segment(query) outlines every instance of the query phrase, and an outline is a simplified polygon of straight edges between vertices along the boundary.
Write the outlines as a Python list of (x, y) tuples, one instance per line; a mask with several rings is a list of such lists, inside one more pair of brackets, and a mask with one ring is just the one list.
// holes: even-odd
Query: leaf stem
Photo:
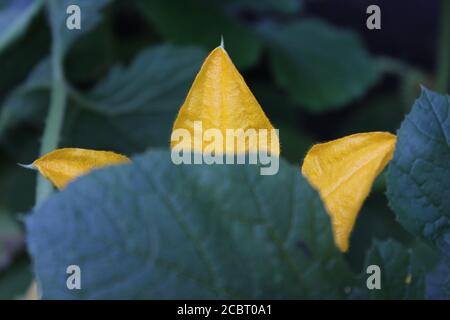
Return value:
[[(51, 57), (52, 75), (51, 98), (44, 131), (41, 144), (40, 155), (41, 156), (57, 148), (63, 123), (66, 106), (67, 92), (63, 71), (63, 54), (61, 34), (60, 34), (58, 29), (54, 25), (52, 28), (52, 42)], [(38, 174), (36, 194), (36, 205), (41, 202), (53, 192), (53, 188), (50, 182)], [(55, 10), (55, 0), (49, 0), (49, 8), (51, 12)]]
[(437, 89), (443, 93), (447, 93), (449, 88), (450, 76), (450, 0), (441, 0), (441, 7), (442, 5), (441, 11), (442, 13), (440, 23), (441, 23), (440, 30), (440, 34), (437, 70)]

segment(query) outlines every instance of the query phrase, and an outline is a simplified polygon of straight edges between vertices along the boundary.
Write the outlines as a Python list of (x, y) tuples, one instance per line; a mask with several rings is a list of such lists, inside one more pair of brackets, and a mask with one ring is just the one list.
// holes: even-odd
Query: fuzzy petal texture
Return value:
[(332, 221), (335, 241), (341, 251), (346, 252), (349, 247), (349, 239), (359, 211), (368, 195), (375, 179), (392, 158), (396, 141), (396, 136), (386, 132), (369, 132), (350, 135), (330, 142), (314, 145), (307, 154), (303, 162), (302, 173), (319, 192)]
[(52, 182), (58, 189), (62, 189), (70, 182), (76, 178), (89, 172), (94, 169), (110, 165), (126, 163), (130, 161), (127, 157), (110, 151), (100, 151), (75, 148), (61, 148), (46, 154), (32, 163), (31, 167), (38, 169), (40, 173)]
[(205, 60), (179, 112), (174, 124), (173, 130), (180, 129), (187, 129), (193, 139), (189, 141), (171, 142), (171, 146), (197, 152), (203, 152), (206, 145), (211, 144), (211, 140), (203, 139), (203, 136), (194, 135), (194, 122), (201, 121), (203, 132), (208, 129), (215, 129), (221, 132), (224, 141), (219, 143), (220, 147), (216, 148), (215, 152), (220, 153), (226, 150), (226, 129), (253, 129), (257, 130), (262, 129), (267, 129), (267, 142), (261, 146), (253, 139), (246, 139), (245, 146), (234, 144), (234, 150), (238, 152), (246, 152), (269, 151), (273, 154), (279, 155), (279, 142), (277, 134), (271, 135), (273, 127), (261, 107), (231, 60), (224, 48), (220, 46), (213, 50)]

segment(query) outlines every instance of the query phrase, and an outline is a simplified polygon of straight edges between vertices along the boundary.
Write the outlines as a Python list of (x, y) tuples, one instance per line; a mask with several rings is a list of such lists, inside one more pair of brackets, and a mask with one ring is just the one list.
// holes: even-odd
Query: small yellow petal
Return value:
[[(267, 129), (267, 142), (264, 147), (259, 148), (258, 143), (251, 139), (246, 139), (245, 147), (234, 144), (234, 149), (238, 152), (256, 152), (263, 149), (279, 156), (279, 146), (278, 135), (275, 135), (272, 147), (272, 139), (271, 130), (274, 129), (261, 107), (246, 84), (243, 78), (222, 46), (213, 50), (206, 59), (195, 79), (174, 123), (173, 130), (180, 129), (187, 129), (193, 139), (189, 141), (182, 142), (171, 141), (171, 147), (200, 152), (204, 151), (206, 145), (210, 144), (210, 140), (205, 141), (203, 136), (196, 135), (194, 131), (195, 123), (201, 122), (202, 130), (214, 129), (219, 131), (226, 138), (226, 129), (253, 129), (257, 131), (261, 129)], [(213, 152), (219, 153), (227, 150), (225, 138)]]
[(127, 157), (110, 151), (101, 151), (73, 148), (65, 148), (55, 150), (45, 155), (33, 162), (32, 166), (38, 169), (40, 173), (52, 182), (58, 189), (62, 189), (70, 182), (74, 179), (89, 172), (93, 169), (109, 165), (124, 163), (130, 161)]
[(369, 193), (374, 180), (392, 158), (396, 140), (396, 136), (386, 132), (371, 132), (351, 135), (330, 142), (314, 145), (307, 154), (303, 162), (302, 173), (319, 192), (332, 221), (335, 242), (341, 251), (346, 252), (349, 246), (349, 238), (358, 213), (364, 201)]

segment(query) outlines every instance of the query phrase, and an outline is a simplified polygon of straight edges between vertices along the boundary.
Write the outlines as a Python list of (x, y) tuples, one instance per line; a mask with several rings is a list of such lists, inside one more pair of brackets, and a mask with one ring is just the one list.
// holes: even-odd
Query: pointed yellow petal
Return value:
[[(210, 141), (204, 141), (202, 136), (194, 135), (194, 127), (195, 123), (201, 122), (203, 132), (209, 129), (216, 129), (220, 131), (223, 137), (226, 137), (226, 129), (253, 129), (257, 131), (261, 129), (267, 129), (267, 139), (266, 148), (258, 148), (258, 143), (253, 143), (248, 139), (244, 148), (235, 145), (235, 151), (240, 152), (256, 152), (262, 149), (268, 150), (279, 156), (279, 142), (276, 134), (273, 147), (271, 134), (273, 127), (262, 109), (231, 60), (224, 48), (220, 46), (213, 50), (205, 60), (179, 112), (174, 124), (173, 130), (180, 129), (187, 129), (193, 139), (184, 144), (171, 142), (171, 148), (175, 147), (200, 152), (204, 151), (205, 147)], [(226, 141), (222, 141), (220, 150), (215, 149), (215, 152), (221, 153), (226, 150)]]
[(369, 193), (374, 180), (392, 158), (396, 140), (396, 136), (385, 132), (372, 132), (351, 135), (330, 142), (314, 145), (305, 157), (302, 168), (302, 173), (319, 192), (332, 221), (335, 242), (342, 252), (348, 251), (350, 235), (358, 213), (364, 201)]
[(55, 150), (45, 155), (33, 162), (32, 166), (38, 169), (40, 173), (52, 182), (58, 189), (62, 189), (70, 182), (74, 179), (89, 172), (93, 169), (109, 165), (124, 163), (130, 161), (127, 157), (113, 152), (92, 150), (73, 148), (65, 148)]

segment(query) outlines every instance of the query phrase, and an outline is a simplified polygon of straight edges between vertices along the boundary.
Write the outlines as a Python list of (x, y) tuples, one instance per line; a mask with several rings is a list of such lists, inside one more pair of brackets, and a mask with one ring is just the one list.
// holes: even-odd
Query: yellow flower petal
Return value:
[(369, 193), (374, 180), (392, 158), (396, 140), (396, 136), (385, 132), (372, 132), (351, 135), (330, 142), (314, 145), (305, 157), (302, 168), (302, 173), (319, 192), (332, 221), (335, 243), (343, 253), (348, 250), (350, 235), (358, 213), (364, 201)]
[[(191, 141), (177, 143), (171, 142), (171, 148), (175, 147), (198, 152), (203, 152), (210, 141), (204, 141), (203, 136), (194, 135), (194, 122), (201, 121), (202, 130), (215, 129), (219, 130), (224, 138), (226, 135), (226, 129), (253, 129), (257, 131), (261, 129), (267, 129), (267, 139), (266, 148), (258, 148), (258, 144), (247, 138), (244, 149), (234, 144), (236, 152), (256, 152), (263, 149), (270, 151), (274, 154), (279, 155), (279, 143), (277, 134), (272, 148), (271, 141), (271, 130), (274, 129), (261, 107), (246, 84), (243, 78), (234, 65), (224, 48), (220, 46), (213, 50), (205, 60), (179, 112), (174, 124), (173, 130), (180, 129), (187, 129), (192, 137)], [(215, 152), (221, 153), (226, 150), (226, 141), (222, 141), (221, 148), (215, 148)]]
[(43, 156), (32, 163), (31, 167), (38, 169), (40, 173), (52, 182), (58, 189), (62, 189), (70, 182), (74, 179), (89, 172), (93, 169), (109, 165), (124, 163), (130, 161), (127, 157), (110, 151), (101, 151), (73, 148), (65, 148), (55, 150)]

